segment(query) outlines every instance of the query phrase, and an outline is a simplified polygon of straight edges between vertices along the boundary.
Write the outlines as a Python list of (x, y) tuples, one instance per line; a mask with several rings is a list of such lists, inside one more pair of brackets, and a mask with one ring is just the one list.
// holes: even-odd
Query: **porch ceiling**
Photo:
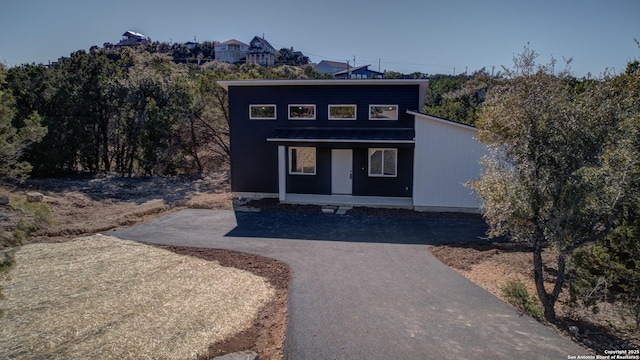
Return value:
[(267, 138), (267, 141), (278, 142), (350, 142), (373, 143), (415, 143), (415, 133), (414, 129), (408, 128), (313, 128), (287, 128), (285, 129), (276, 129), (272, 135)]

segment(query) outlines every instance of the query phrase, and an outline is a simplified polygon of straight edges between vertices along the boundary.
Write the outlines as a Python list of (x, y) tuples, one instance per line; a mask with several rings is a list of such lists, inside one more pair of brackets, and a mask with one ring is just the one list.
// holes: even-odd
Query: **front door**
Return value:
[(352, 179), (353, 175), (352, 171), (353, 157), (351, 149), (332, 149), (332, 194), (341, 194), (352, 195)]

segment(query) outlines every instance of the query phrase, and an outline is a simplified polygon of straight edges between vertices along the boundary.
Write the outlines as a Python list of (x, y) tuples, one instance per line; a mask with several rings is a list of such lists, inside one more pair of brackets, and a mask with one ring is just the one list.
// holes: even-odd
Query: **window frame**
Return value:
[[(290, 146), (288, 149), (288, 175), (316, 175), (317, 169), (317, 151), (316, 147), (294, 146)], [(301, 149), (313, 149), (313, 173), (305, 172), (304, 171), (305, 166), (303, 161), (302, 166), (302, 172), (298, 172), (293, 170), (293, 158), (292, 154), (294, 149), (296, 150)], [(296, 154), (296, 158), (298, 157)]]
[[(368, 177), (398, 177), (398, 148), (368, 148)], [(385, 151), (395, 151), (395, 156), (394, 173), (391, 175), (384, 174), (385, 165), (384, 161), (385, 157)], [(382, 151), (381, 168), (382, 173), (378, 174), (373, 174), (371, 170), (371, 156), (377, 151)]]
[[(252, 120), (277, 120), (277, 105), (275, 104), (250, 104), (249, 107), (249, 119)], [(273, 117), (256, 117), (252, 116), (252, 108), (254, 108), (255, 107), (273, 107), (274, 113)]]
[[(311, 120), (316, 120), (316, 105), (314, 104), (289, 104), (288, 107), (288, 111), (287, 116), (288, 114), (288, 120), (296, 120), (300, 121)], [(311, 107), (313, 110), (313, 116), (311, 117), (301, 117), (303, 118), (297, 117), (292, 117), (291, 114), (291, 108), (294, 107)]]
[[(357, 105), (355, 104), (329, 104), (328, 107), (328, 120), (335, 120), (340, 121), (347, 120), (357, 120)], [(336, 108), (338, 107), (349, 107), (353, 108), (353, 117), (348, 118), (332, 117), (331, 114), (331, 110), (332, 108)]]
[[(395, 104), (370, 104), (369, 107), (369, 120), (378, 121), (397, 121), (399, 118), (399, 105)], [(372, 117), (372, 109), (375, 107), (382, 107), (380, 108), (389, 107), (395, 107), (395, 118)]]

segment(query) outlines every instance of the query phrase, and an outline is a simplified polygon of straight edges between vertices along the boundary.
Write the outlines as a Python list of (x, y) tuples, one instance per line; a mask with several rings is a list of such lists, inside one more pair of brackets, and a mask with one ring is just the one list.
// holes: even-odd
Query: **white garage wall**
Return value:
[(415, 130), (416, 134), (414, 162), (414, 189), (413, 198), (414, 206), (417, 210), (430, 211), (449, 211), (478, 212), (479, 204), (472, 190), (464, 186), (466, 182), (478, 178), (481, 170), (480, 159), (486, 152), (485, 147), (477, 141), (477, 129), (472, 127), (418, 113), (410, 112), (415, 118)]

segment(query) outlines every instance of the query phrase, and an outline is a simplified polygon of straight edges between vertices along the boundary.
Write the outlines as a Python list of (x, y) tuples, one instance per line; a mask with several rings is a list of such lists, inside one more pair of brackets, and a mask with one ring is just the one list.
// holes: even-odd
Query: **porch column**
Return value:
[(286, 163), (286, 157), (285, 146), (281, 145), (278, 148), (278, 169), (279, 183), (278, 187), (279, 191), (279, 200), (284, 202), (286, 194), (286, 172), (287, 168)]

